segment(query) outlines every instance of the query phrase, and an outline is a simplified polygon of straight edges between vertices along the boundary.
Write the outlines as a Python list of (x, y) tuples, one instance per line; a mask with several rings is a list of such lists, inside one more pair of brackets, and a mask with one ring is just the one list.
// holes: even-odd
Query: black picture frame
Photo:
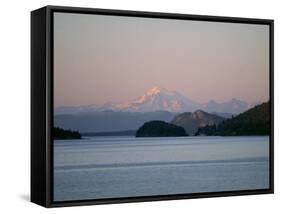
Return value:
[[(51, 6), (47, 6), (31, 12), (31, 201), (45, 207), (55, 207), (85, 205), (90, 205), (116, 203), (137, 202), (167, 200), (214, 197), (231, 196), (261, 194), (274, 193), (274, 74), (274, 21), (267, 19), (259, 19), (228, 17), (194, 15), (148, 12), (117, 10), (83, 8), (73, 7)], [(216, 192), (168, 195), (140, 197), (120, 198), (55, 202), (53, 199), (53, 142), (52, 137), (53, 117), (53, 12), (106, 15), (117, 16), (142, 17), (168, 19), (191, 20), (196, 20), (214, 22), (241, 23), (268, 25), (270, 29), (270, 66), (270, 116), (271, 120), (270, 127), (271, 131), (270, 140), (270, 188), (265, 189), (234, 191)]]

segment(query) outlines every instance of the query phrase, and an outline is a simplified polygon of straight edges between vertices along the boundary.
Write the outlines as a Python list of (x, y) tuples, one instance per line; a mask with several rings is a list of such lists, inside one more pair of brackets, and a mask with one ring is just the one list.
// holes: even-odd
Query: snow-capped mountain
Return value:
[(200, 104), (197, 103), (187, 98), (178, 92), (174, 91), (170, 91), (164, 88), (154, 87), (149, 89), (145, 94), (130, 102), (115, 104), (113, 107), (114, 110), (125, 111), (150, 112), (148, 111), (164, 111), (175, 112), (192, 111), (200, 108)]
[(153, 87), (145, 92), (145, 94), (131, 101), (118, 103), (107, 103), (100, 105), (93, 105), (73, 107), (59, 107), (55, 109), (55, 114), (66, 114), (87, 112), (100, 111), (104, 111), (109, 110), (116, 111), (143, 112), (162, 111), (177, 112), (194, 111), (202, 107), (200, 104), (187, 98), (178, 92), (174, 91), (170, 91), (166, 89), (158, 87)]

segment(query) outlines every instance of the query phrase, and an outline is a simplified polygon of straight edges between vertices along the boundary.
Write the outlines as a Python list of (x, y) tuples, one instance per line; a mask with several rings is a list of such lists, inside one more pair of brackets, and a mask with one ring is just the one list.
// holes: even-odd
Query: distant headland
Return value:
[(81, 139), (81, 135), (78, 131), (66, 130), (58, 127), (54, 127), (53, 130), (53, 135), (55, 140), (73, 139)]

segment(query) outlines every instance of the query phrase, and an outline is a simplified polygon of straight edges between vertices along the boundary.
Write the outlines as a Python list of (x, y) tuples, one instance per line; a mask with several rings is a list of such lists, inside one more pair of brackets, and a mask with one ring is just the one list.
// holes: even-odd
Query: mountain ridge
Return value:
[(108, 102), (101, 104), (95, 104), (80, 106), (62, 106), (55, 108), (55, 115), (66, 114), (75, 114), (91, 112), (113, 111), (124, 112), (142, 112), (165, 111), (174, 112), (178, 113), (187, 112), (192, 112), (196, 110), (201, 109), (209, 113), (213, 112), (226, 114), (236, 115), (245, 111), (254, 105), (253, 104), (234, 98), (230, 100), (222, 102), (219, 102), (212, 100), (205, 104), (201, 104), (195, 101), (188, 98), (182, 94), (176, 91), (169, 90), (155, 86), (149, 89), (142, 95), (136, 98), (129, 101), (123, 102)]
[(94, 105), (96, 104), (91, 105), (81, 106), (73, 107), (75, 106), (62, 106), (55, 109), (55, 114), (66, 114), (96, 111), (103, 111), (107, 110), (129, 112), (143, 112), (164, 111), (175, 112), (192, 111), (197, 109), (201, 107), (201, 104), (198, 103), (187, 98), (183, 95), (176, 91), (172, 91), (162, 88), (156, 86), (149, 89), (142, 95), (130, 101), (124, 102), (109, 102), (99, 105)]
[(221, 123), (217, 125), (208, 125), (204, 127), (199, 128), (196, 134), (197, 135), (232, 136), (256, 135), (270, 135), (270, 115), (269, 102), (265, 102), (250, 109), (230, 119), (225, 120)]
[(185, 112), (176, 116), (171, 122), (172, 124), (183, 127), (185, 130), (187, 134), (191, 135), (195, 135), (195, 134), (198, 129), (198, 128), (203, 127), (207, 125), (212, 125), (217, 124), (223, 121), (225, 118), (212, 114), (206, 112), (202, 110), (197, 110), (194, 112)]
[(127, 130), (136, 130), (145, 122), (153, 120), (160, 120), (168, 122), (174, 118), (175, 113), (168, 112), (164, 111), (150, 112), (124, 112), (106, 111), (101, 112), (89, 112), (77, 114), (70, 114), (54, 115), (54, 125), (60, 127), (67, 129), (77, 130), (82, 133), (93, 132), (113, 132)]

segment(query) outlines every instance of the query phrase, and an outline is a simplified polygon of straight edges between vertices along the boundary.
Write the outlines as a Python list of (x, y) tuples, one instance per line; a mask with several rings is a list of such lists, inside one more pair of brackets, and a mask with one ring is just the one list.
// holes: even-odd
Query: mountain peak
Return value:
[(142, 112), (147, 111), (164, 111), (177, 112), (192, 111), (197, 109), (201, 106), (195, 102), (191, 100), (190, 100), (183, 95), (176, 91), (171, 91), (164, 88), (161, 88), (157, 86), (154, 86), (145, 92), (145, 94), (132, 101), (126, 109), (119, 109), (121, 110), (138, 111)]
[(206, 108), (207, 112), (222, 112), (234, 114), (238, 114), (247, 110), (248, 108), (249, 110), (249, 105), (247, 102), (243, 101), (240, 100), (236, 98), (231, 98), (233, 99), (224, 102), (220, 102), (212, 101), (212, 100), (207, 103)]
[(242, 102), (242, 101), (236, 98), (232, 98), (231, 101), (234, 102)]
[(200, 109), (197, 110), (193, 113), (198, 114), (204, 114), (208, 113)]
[(194, 135), (198, 129), (198, 128), (203, 127), (207, 125), (210, 125), (217, 124), (223, 121), (225, 119), (221, 117), (216, 115), (210, 114), (201, 110), (197, 110), (193, 112), (187, 112), (177, 115), (171, 122), (172, 124), (183, 127), (188, 134), (190, 135)]
[(156, 94), (160, 93), (163, 89), (157, 86), (155, 86), (147, 90), (146, 94), (150, 96), (156, 95)]

